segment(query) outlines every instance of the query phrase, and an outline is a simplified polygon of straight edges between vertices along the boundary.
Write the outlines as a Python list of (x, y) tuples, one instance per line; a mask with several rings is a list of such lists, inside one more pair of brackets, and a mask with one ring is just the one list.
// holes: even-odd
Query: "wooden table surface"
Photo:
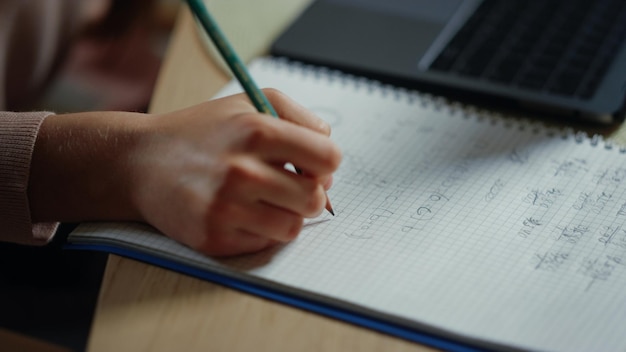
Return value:
[[(274, 351), (424, 351), (428, 348), (366, 329), (266, 300), (153, 266), (112, 255), (108, 261), (88, 345), (88, 351)], [(171, 111), (207, 100), (228, 81), (227, 77), (211, 59), (196, 31), (190, 14), (185, 6), (180, 12), (153, 97), (151, 111), (155, 113)]]

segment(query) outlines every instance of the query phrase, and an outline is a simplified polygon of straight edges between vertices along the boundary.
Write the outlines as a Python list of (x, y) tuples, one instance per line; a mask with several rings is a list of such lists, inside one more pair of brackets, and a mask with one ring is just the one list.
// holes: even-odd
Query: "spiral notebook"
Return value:
[[(70, 247), (110, 251), (368, 327), (447, 350), (495, 349), (574, 351), (626, 350), (623, 332), (626, 321), (626, 151), (603, 140), (484, 113), (416, 92), (399, 89), (337, 72), (266, 57), (253, 62), (249, 69), (260, 85), (280, 89), (331, 123), (332, 137), (342, 149), (344, 157), (329, 195), (338, 216), (323, 215), (307, 222), (301, 234), (293, 243), (254, 255), (215, 260), (199, 254), (166, 238), (148, 226), (125, 223), (84, 223), (69, 237)], [(237, 83), (230, 83), (219, 96), (241, 91)]]

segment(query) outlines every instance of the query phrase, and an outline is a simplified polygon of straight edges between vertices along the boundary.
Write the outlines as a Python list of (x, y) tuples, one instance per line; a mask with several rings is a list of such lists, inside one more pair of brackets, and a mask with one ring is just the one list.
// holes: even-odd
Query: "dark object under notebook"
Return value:
[(443, 0), (439, 1), (415, 0), (317, 0), (277, 39), (272, 48), (273, 54), (359, 74), (393, 84), (454, 94), (459, 93), (471, 97), (486, 97), (508, 104), (512, 102), (531, 109), (607, 123), (623, 120), (626, 110), (626, 0), (556, 0), (536, 1), (514, 0)]

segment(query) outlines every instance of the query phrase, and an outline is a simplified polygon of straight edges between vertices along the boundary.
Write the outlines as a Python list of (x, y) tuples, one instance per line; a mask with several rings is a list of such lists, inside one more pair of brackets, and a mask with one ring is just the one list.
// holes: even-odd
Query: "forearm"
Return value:
[(34, 148), (28, 187), (28, 197), (33, 222), (52, 221), (127, 220), (141, 220), (132, 200), (132, 188), (133, 176), (131, 170), (132, 163), (131, 152), (140, 139), (146, 123), (147, 115), (123, 112), (94, 112), (86, 113), (50, 116), (41, 125)]

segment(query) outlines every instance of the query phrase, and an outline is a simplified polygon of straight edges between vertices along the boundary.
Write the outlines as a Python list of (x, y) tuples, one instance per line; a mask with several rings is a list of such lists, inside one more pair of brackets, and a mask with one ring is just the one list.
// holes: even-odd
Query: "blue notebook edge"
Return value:
[(244, 281), (222, 274), (197, 268), (170, 260), (151, 255), (130, 249), (111, 245), (91, 244), (80, 244), (66, 243), (63, 248), (70, 250), (83, 250), (105, 252), (140, 261), (223, 286), (287, 305), (366, 328), (403, 339), (447, 351), (457, 351), (461, 352), (478, 351), (485, 351), (485, 349), (475, 347), (467, 344), (409, 328), (396, 324), (378, 319), (347, 309), (342, 309), (310, 299), (290, 294), (264, 286)]

